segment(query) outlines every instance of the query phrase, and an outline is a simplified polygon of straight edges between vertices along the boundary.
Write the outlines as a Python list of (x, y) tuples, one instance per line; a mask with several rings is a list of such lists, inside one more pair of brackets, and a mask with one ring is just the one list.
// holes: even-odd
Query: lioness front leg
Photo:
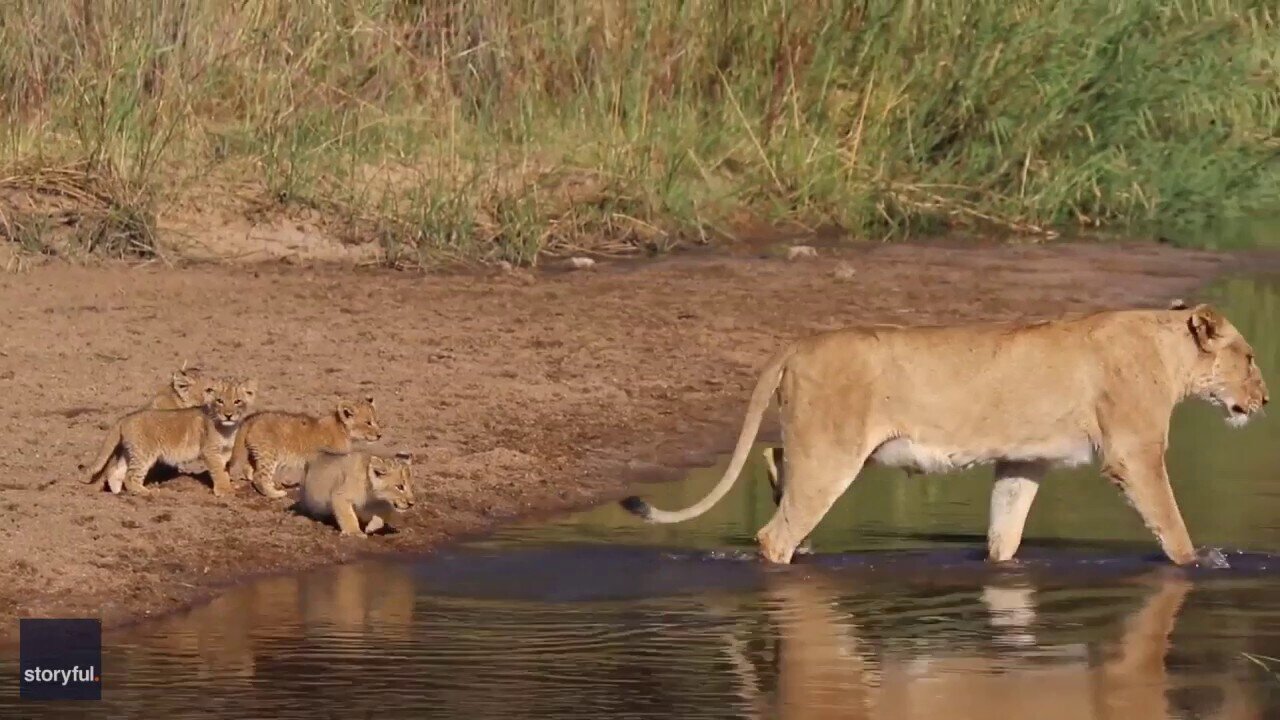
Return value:
[(995, 468), (995, 479), (990, 498), (990, 512), (987, 536), (988, 560), (992, 562), (1005, 562), (1011, 560), (1018, 550), (1023, 535), (1026, 519), (1047, 468), (1046, 464), (1037, 462), (999, 461)]
[(1114, 444), (1104, 449), (1103, 474), (1114, 482), (1124, 493), (1128, 501), (1138, 512), (1147, 528), (1155, 535), (1167, 557), (1178, 566), (1196, 562), (1196, 554), (1170, 485), (1164, 461), (1164, 443), (1159, 441)]

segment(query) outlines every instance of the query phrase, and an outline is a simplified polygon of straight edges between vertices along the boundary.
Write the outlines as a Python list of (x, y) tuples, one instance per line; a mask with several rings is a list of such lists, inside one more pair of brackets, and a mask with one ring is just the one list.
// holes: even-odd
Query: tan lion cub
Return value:
[(112, 493), (119, 493), (123, 485), (134, 493), (150, 492), (144, 485), (145, 476), (158, 461), (173, 466), (202, 459), (212, 476), (214, 496), (219, 496), (231, 489), (230, 478), (226, 469), (236, 431), (254, 403), (257, 382), (250, 380), (213, 379), (204, 383), (202, 406), (170, 410), (144, 409), (127, 414), (113, 428), (104, 442), (85, 482), (106, 481)]
[(267, 498), (280, 498), (287, 494), (276, 486), (274, 479), (278, 467), (301, 466), (323, 449), (340, 454), (352, 451), (352, 441), (376, 441), (382, 437), (373, 398), (367, 397), (360, 401), (340, 401), (332, 413), (319, 418), (304, 414), (276, 411), (258, 412), (247, 418), (235, 441), (230, 471), (233, 478), (240, 479), (251, 474), (253, 486)]
[(309, 516), (321, 520), (334, 517), (343, 536), (363, 537), (381, 528), (396, 511), (406, 510), (414, 504), (411, 471), (411, 460), (406, 453), (388, 457), (364, 451), (341, 453), (322, 451), (307, 462), (302, 487), (302, 507)]
[(209, 379), (200, 368), (188, 368), (184, 366), (173, 373), (168, 383), (160, 387), (147, 406), (150, 409), (179, 409), (199, 406), (202, 400), (198, 386)]

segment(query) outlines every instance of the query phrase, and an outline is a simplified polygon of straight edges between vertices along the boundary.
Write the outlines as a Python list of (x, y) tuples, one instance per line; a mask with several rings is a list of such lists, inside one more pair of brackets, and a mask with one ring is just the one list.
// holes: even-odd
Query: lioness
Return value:
[(332, 516), (336, 521), (343, 536), (363, 537), (381, 528), (397, 510), (406, 510), (414, 504), (410, 458), (404, 454), (388, 457), (364, 451), (337, 453), (322, 450), (306, 463), (302, 489), (302, 507), (310, 517), (322, 520)]
[(381, 436), (373, 397), (357, 401), (341, 400), (331, 413), (319, 418), (304, 414), (276, 411), (258, 412), (248, 417), (236, 437), (230, 468), (232, 477), (238, 479), (251, 475), (253, 485), (263, 496), (279, 499), (287, 494), (274, 483), (275, 473), (279, 467), (302, 465), (323, 448), (338, 453), (351, 452), (353, 441), (378, 441)]
[(1084, 465), (1100, 453), (1102, 473), (1123, 491), (1170, 560), (1181, 566), (1198, 560), (1168, 480), (1164, 461), (1171, 411), (1183, 398), (1194, 396), (1223, 407), (1230, 426), (1243, 426), (1270, 398), (1249, 344), (1226, 318), (1207, 304), (1188, 309), (1179, 303), (1170, 309), (1111, 311), (1055, 321), (914, 327), (871, 326), (826, 332), (794, 342), (770, 359), (753, 391), (735, 451), (722, 479), (705, 498), (681, 512), (660, 511), (635, 496), (621, 502), (625, 508), (650, 522), (671, 523), (698, 517), (724, 496), (740, 474), (764, 414), (776, 392), (785, 451), (778, 510), (756, 536), (765, 559), (785, 564), (868, 461), (928, 474), (993, 462), (996, 466), (988, 533), (988, 559), (999, 562), (1011, 559), (1020, 543), (1025, 520), (1041, 479), (1050, 465)]
[(242, 420), (252, 407), (256, 393), (256, 383), (252, 380), (211, 379), (204, 384), (201, 407), (168, 410), (142, 409), (126, 415), (114, 426), (105, 440), (85, 482), (103, 481), (104, 476), (112, 493), (119, 493), (122, 485), (135, 493), (150, 492), (144, 485), (145, 476), (158, 461), (174, 466), (198, 459), (203, 460), (212, 478), (214, 495), (219, 496), (231, 489), (227, 466), (235, 434)]

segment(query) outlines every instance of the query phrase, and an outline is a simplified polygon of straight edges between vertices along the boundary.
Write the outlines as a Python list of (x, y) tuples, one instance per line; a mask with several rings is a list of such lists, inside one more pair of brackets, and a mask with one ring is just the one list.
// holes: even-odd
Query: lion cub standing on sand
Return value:
[(215, 379), (204, 383), (201, 406), (178, 409), (142, 409), (126, 415), (112, 428), (91, 468), (87, 482), (106, 480), (111, 492), (119, 493), (123, 485), (134, 493), (150, 492), (143, 485), (147, 474), (158, 461), (175, 467), (199, 459), (203, 460), (212, 477), (214, 495), (220, 496), (232, 488), (226, 468), (237, 429), (252, 406), (256, 395), (256, 383), (252, 380)]
[(173, 373), (169, 381), (159, 388), (148, 404), (147, 408), (164, 410), (197, 407), (201, 404), (200, 385), (210, 379), (198, 368), (188, 368), (184, 366)]
[(231, 475), (237, 480), (251, 474), (253, 486), (267, 498), (280, 498), (287, 494), (275, 485), (274, 476), (279, 467), (302, 465), (322, 450), (345, 454), (352, 450), (352, 441), (376, 441), (382, 438), (373, 398), (367, 397), (360, 401), (340, 401), (332, 413), (319, 418), (304, 414), (276, 411), (258, 412), (249, 417), (236, 437), (231, 464)]
[(302, 491), (302, 508), (314, 519), (335, 518), (342, 535), (362, 537), (381, 528), (395, 512), (408, 509), (415, 503), (410, 470), (411, 460), (407, 455), (399, 454), (394, 457), (387, 457), (363, 451), (340, 453), (322, 451), (306, 463)]

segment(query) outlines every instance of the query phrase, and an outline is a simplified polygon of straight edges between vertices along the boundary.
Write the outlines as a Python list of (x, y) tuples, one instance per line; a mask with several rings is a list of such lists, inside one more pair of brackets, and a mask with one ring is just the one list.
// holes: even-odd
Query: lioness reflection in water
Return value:
[[(1184, 577), (1160, 571), (1138, 579), (1152, 588), (1139, 607), (1121, 619), (1117, 638), (1097, 644), (1048, 644), (1036, 638), (1035, 590), (1028, 586), (994, 585), (984, 588), (981, 597), (995, 631), (995, 651), (965, 650), (963, 638), (948, 640), (922, 638), (920, 651), (879, 650), (862, 638), (857, 616), (840, 608), (840, 590), (825, 577), (770, 576), (765, 624), (776, 636), (772, 661), (752, 662), (737, 637), (729, 638), (728, 654), (739, 681), (740, 695), (760, 716), (796, 720), (968, 720), (1018, 720), (1025, 717), (1040, 720), (1158, 720), (1187, 717), (1239, 720), (1265, 717), (1257, 702), (1225, 666), (1213, 677), (1178, 678), (1169, 674), (1166, 659), (1177, 617), (1192, 586)], [(1171, 701), (1184, 690), (1194, 713)]]

